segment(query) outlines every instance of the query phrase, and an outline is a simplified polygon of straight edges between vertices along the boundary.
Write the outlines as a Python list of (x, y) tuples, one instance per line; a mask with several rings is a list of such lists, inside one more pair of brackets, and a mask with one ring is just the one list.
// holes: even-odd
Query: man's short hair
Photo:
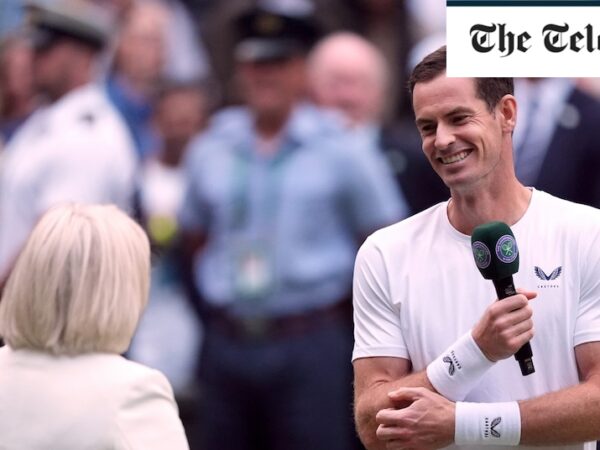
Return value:
[[(445, 72), (447, 67), (446, 58), (446, 46), (443, 46), (426, 56), (413, 70), (409, 79), (409, 90), (412, 96), (416, 83), (430, 81)], [(476, 95), (485, 102), (489, 110), (492, 111), (504, 95), (510, 94), (514, 95), (514, 83), (513, 78), (474, 78), (476, 83)]]
[(149, 283), (150, 252), (148, 239), (141, 227), (116, 207), (111, 205), (82, 205), (68, 204), (50, 209), (40, 220), (33, 230), (8, 279), (0, 305), (0, 334), (7, 344), (14, 349), (32, 349), (58, 355), (73, 355), (92, 352), (123, 353), (128, 347), (142, 312), (147, 302)]

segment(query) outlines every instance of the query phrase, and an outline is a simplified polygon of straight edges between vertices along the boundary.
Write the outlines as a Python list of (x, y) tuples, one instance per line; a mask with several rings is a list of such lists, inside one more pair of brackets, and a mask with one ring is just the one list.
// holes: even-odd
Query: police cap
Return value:
[(236, 28), (238, 32), (238, 38), (235, 50), (235, 58), (240, 61), (253, 62), (283, 59), (306, 53), (319, 37), (319, 28), (311, 16), (298, 16), (286, 15), (279, 12), (270, 11), (264, 8), (257, 7), (247, 11), (238, 17), (236, 21)]

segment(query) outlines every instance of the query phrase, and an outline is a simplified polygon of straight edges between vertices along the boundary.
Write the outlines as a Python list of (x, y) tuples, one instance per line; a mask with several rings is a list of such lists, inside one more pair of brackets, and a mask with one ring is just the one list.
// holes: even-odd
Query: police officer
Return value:
[(6, 148), (0, 175), (0, 279), (4, 278), (37, 219), (47, 208), (57, 203), (67, 201), (114, 203), (127, 210), (131, 209), (135, 163), (132, 141), (120, 117), (107, 100), (103, 91), (93, 82), (97, 57), (111, 33), (110, 22), (105, 10), (80, 0), (67, 2), (63, 0), (29, 5), (28, 16), (34, 52), (34, 81), (36, 92), (44, 98), (46, 105), (40, 108), (24, 123)]
[(354, 434), (351, 416), (351, 372), (349, 362), (352, 340), (349, 300), (354, 255), (362, 238), (378, 227), (396, 221), (402, 213), (393, 179), (376, 152), (358, 148), (328, 115), (302, 100), (306, 89), (304, 56), (316, 34), (309, 18), (279, 14), (263, 9), (254, 9), (241, 16), (236, 25), (241, 35), (235, 48), (236, 69), (246, 106), (227, 109), (216, 114), (208, 130), (190, 146), (187, 163), (187, 196), (181, 212), (181, 224), (187, 237), (186, 248), (193, 251), (195, 283), (205, 304), (205, 339), (200, 369), (203, 439), (199, 448), (226, 450), (352, 450)]

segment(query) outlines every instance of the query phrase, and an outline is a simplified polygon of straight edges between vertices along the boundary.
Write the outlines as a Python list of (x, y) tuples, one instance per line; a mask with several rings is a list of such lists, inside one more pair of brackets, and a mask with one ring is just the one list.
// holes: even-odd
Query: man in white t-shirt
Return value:
[[(512, 152), (512, 135), (518, 112), (511, 78), (446, 78), (446, 51), (444, 46), (426, 57), (413, 71), (410, 82), (416, 123), (422, 138), (424, 154), (451, 192), (451, 199), (370, 236), (357, 255), (354, 284), (355, 344), (353, 359), (355, 374), (355, 409), (358, 432), (368, 449), (499, 448), (518, 445), (538, 448), (593, 449), (600, 434), (600, 250), (600, 210), (568, 202), (522, 185), (515, 176)], [(498, 302), (492, 282), (483, 279), (474, 263), (469, 238), (476, 225), (499, 220), (511, 226), (519, 246), (520, 270), (514, 277), (518, 293)], [(530, 340), (536, 372), (524, 377), (512, 355)]]

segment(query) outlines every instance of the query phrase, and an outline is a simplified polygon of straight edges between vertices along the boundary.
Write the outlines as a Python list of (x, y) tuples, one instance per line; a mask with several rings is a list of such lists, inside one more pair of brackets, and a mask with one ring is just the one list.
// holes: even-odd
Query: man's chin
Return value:
[(42, 103), (52, 103), (59, 99), (62, 95), (55, 90), (50, 87), (42, 85), (36, 85), (34, 90)]
[(450, 173), (446, 170), (438, 170), (437, 173), (445, 185), (450, 189), (459, 191), (463, 189), (467, 189), (472, 183), (472, 181), (468, 175), (463, 170), (462, 173), (457, 173), (460, 171), (456, 171), (456, 173)]
[(281, 102), (262, 102), (251, 105), (251, 109), (257, 114), (264, 117), (281, 117), (282, 115), (286, 115), (292, 105), (290, 104), (285, 104)]

